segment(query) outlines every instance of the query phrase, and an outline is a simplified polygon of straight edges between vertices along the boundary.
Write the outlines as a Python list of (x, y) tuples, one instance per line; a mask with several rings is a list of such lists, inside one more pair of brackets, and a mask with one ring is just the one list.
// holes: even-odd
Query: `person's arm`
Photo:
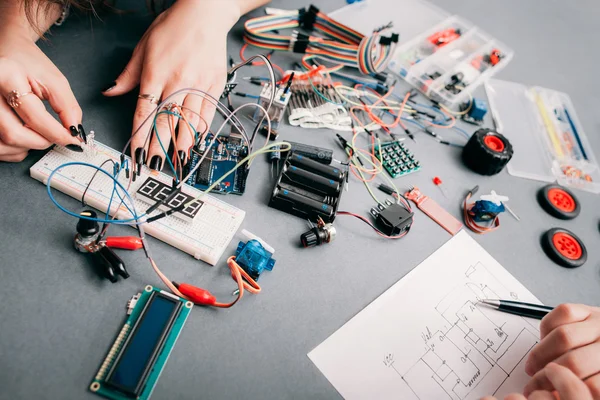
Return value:
[[(81, 110), (64, 76), (35, 44), (41, 33), (46, 31), (57, 18), (61, 9), (54, 4), (47, 5), (45, 0), (40, 7), (34, 1), (32, 19), (37, 25), (32, 25), (26, 15), (23, 0), (0, 0), (0, 161), (20, 161), (26, 157), (30, 149), (45, 149), (53, 143), (78, 146), (80, 141), (70, 133), (70, 127), (78, 131), (82, 115)], [(51, 106), (58, 115), (62, 124), (47, 112), (43, 100), (48, 100)]]
[[(218, 100), (226, 82), (227, 62), (226, 40), (228, 32), (243, 14), (269, 1), (261, 0), (178, 0), (170, 8), (159, 15), (139, 42), (129, 63), (116, 81), (109, 84), (103, 93), (107, 96), (122, 95), (140, 85), (140, 94), (147, 98), (139, 98), (133, 121), (133, 132), (139, 131), (132, 139), (131, 148), (137, 164), (148, 163), (151, 168), (159, 170), (165, 165), (165, 154), (162, 148), (168, 148), (171, 140), (171, 134), (168, 118), (159, 117), (157, 121), (158, 141), (155, 136), (148, 145), (146, 139), (152, 123), (151, 119), (138, 131), (142, 124), (155, 108), (155, 103), (151, 99), (162, 100), (179, 90), (185, 88), (200, 89)], [(181, 106), (188, 122), (201, 134), (209, 128), (216, 108), (210, 101), (194, 95), (177, 95), (170, 100)], [(193, 141), (193, 133), (187, 124), (182, 124), (175, 145), (184, 163), (188, 160)]]

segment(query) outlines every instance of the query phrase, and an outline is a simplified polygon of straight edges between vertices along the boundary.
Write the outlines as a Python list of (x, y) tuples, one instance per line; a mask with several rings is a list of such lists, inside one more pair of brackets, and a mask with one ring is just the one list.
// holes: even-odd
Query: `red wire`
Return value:
[(361, 220), (366, 223), (380, 236), (387, 239), (399, 239), (405, 236), (408, 232), (407, 230), (403, 233), (397, 236), (389, 236), (382, 233), (369, 221), (364, 217), (350, 212), (342, 211), (338, 211), (337, 215), (347, 215), (355, 217)]
[[(271, 64), (275, 70), (276, 70), (281, 74), (282, 78), (285, 74), (284, 70), (279, 66), (273, 62), (271, 60), (271, 55), (270, 53), (267, 57), (271, 62)], [(247, 60), (244, 55), (245, 51), (248, 47), (248, 43), (245, 43), (241, 48), (239, 53), (240, 59), (244, 62), (248, 61)], [(255, 66), (261, 66), (265, 64), (263, 61), (255, 61), (250, 65)]]

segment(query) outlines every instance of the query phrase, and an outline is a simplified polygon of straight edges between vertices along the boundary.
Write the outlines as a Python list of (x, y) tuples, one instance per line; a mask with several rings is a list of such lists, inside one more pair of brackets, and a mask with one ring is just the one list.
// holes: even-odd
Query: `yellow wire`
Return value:
[[(217, 180), (203, 192), (201, 192), (198, 196), (186, 203), (185, 202), (184, 208), (188, 207), (194, 202), (198, 200), (205, 195), (209, 193), (226, 178), (232, 173), (236, 171), (243, 164), (252, 160), (261, 154), (265, 154), (279, 151), (280, 152), (286, 152), (291, 150), (291, 145), (286, 142), (274, 142), (250, 154), (246, 157), (240, 161), (230, 170), (220, 178)], [(274, 148), (277, 146), (285, 146), (278, 149)]]

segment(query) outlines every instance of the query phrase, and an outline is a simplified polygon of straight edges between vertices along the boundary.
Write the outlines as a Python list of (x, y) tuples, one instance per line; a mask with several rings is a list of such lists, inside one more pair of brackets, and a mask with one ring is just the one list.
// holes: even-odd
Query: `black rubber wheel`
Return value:
[(587, 261), (587, 252), (583, 243), (574, 233), (562, 228), (553, 228), (546, 232), (542, 237), (541, 241), (542, 247), (549, 258), (561, 266), (568, 268), (574, 268), (582, 266)]
[(568, 220), (576, 218), (580, 213), (581, 209), (579, 201), (571, 191), (561, 186), (553, 184), (550, 184), (540, 189), (538, 193), (538, 201), (543, 209), (551, 215), (562, 220)]
[(471, 137), (463, 149), (462, 158), (465, 165), (475, 172), (484, 175), (494, 175), (498, 173), (503, 169), (513, 156), (513, 148), (509, 141), (502, 135), (489, 129), (478, 129)]

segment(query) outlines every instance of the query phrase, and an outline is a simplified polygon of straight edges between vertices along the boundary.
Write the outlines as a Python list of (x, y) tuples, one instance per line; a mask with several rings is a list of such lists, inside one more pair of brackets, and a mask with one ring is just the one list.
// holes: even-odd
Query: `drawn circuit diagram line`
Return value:
[(424, 354), (402, 374), (394, 365), (394, 354), (387, 354), (384, 358), (384, 365), (394, 371), (414, 396), (418, 400), (433, 398), (440, 399), (462, 400), (476, 394), (478, 388), (485, 394), (496, 393), (510, 378), (512, 373), (523, 360), (538, 341), (536, 328), (523, 318), (511, 316), (482, 307), (477, 304), (482, 299), (511, 297), (517, 300), (519, 295), (507, 290), (485, 267), (481, 262), (468, 267), (465, 272), (465, 281), (443, 296), (434, 309), (444, 321), (443, 326), (434, 328), (425, 327), (421, 335), (424, 346)]

